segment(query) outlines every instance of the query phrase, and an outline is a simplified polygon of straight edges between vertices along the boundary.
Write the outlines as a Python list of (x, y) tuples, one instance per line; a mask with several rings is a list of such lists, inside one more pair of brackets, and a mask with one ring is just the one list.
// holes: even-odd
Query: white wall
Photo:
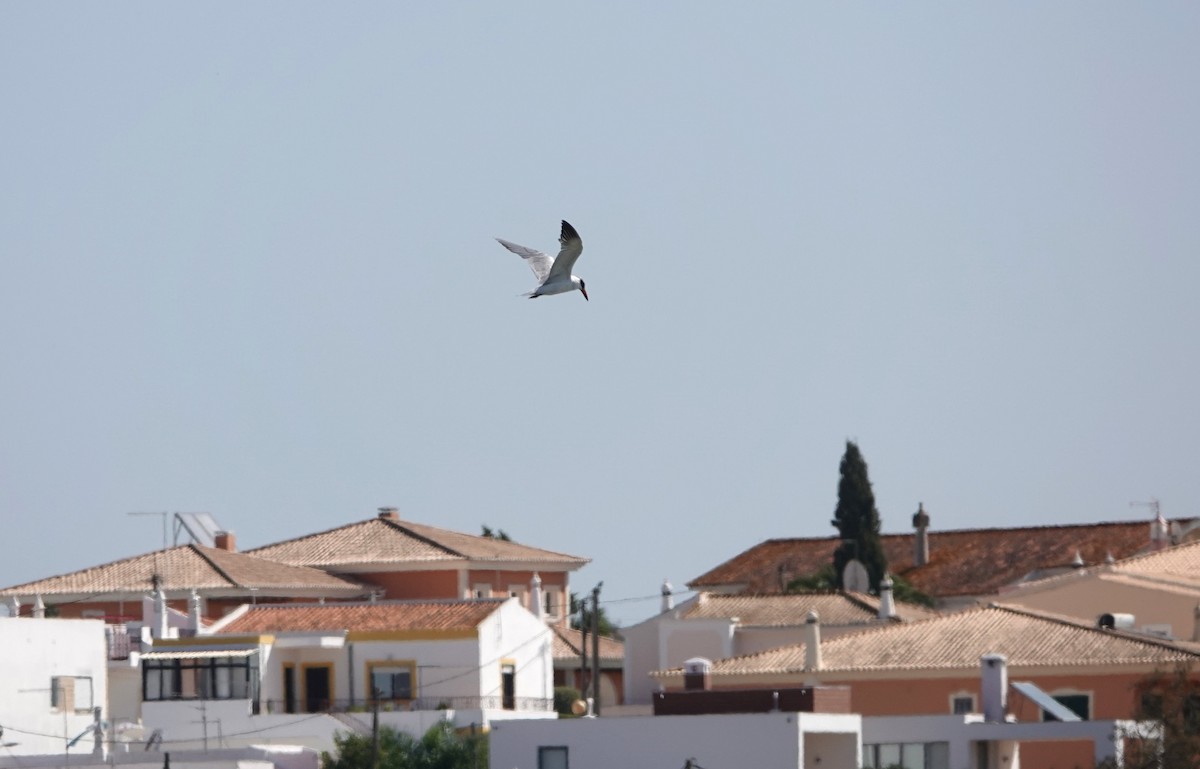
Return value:
[[(91, 679), (91, 705), (106, 709), (102, 716), (107, 718), (107, 649), (103, 621), (87, 619), (43, 619), (0, 617), (0, 722), (5, 728), (3, 741), (17, 743), (5, 749), (19, 755), (53, 753), (63, 754), (67, 739), (73, 738), (93, 724), (93, 715), (86, 702), (77, 697), (76, 710), (65, 712), (51, 708), (51, 683), (55, 676), (71, 676)], [(93, 741), (90, 735), (81, 740), (69, 751), (73, 754), (91, 754)]]
[(515, 721), (492, 724), (489, 748), (491, 769), (537, 769), (539, 746), (567, 746), (570, 769), (658, 769), (683, 767), (689, 758), (702, 767), (767, 767), (774, 769), (841, 767), (859, 767), (858, 734), (861, 722), (857, 715), (763, 713), (721, 715), (562, 719), (554, 721)]
[(519, 603), (516, 599), (509, 599), (479, 626), (479, 655), (477, 660), (479, 696), (489, 697), (500, 696), (502, 692), (502, 664), (510, 660), (515, 668), (515, 696), (519, 698), (553, 699), (553, 685), (552, 631)]

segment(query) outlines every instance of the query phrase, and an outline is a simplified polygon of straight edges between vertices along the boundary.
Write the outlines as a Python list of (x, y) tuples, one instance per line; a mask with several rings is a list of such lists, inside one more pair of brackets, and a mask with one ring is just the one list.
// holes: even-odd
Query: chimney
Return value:
[(880, 600), (878, 614), (879, 620), (890, 620), (896, 617), (895, 607), (893, 597), (893, 582), (889, 574), (885, 574), (883, 579), (880, 584)]
[(914, 566), (922, 566), (928, 563), (929, 557), (929, 549), (928, 528), (930, 524), (930, 518), (923, 508), (923, 503), (919, 503), (918, 511), (913, 516), (913, 525), (916, 530), (914, 560)]
[(1169, 546), (1170, 542), (1170, 527), (1164, 516), (1159, 512), (1151, 524), (1150, 535), (1150, 541), (1151, 549), (1155, 551), (1163, 550)]
[(695, 657), (684, 662), (684, 690), (690, 691), (711, 690), (711, 673), (712, 661), (702, 657)]
[(1074, 568), (1082, 568), (1085, 564), (1081, 554), (1081, 550), (1077, 549), (1073, 558), (1070, 565)]
[(189, 597), (189, 626), (195, 635), (201, 635), (204, 629), (202, 620), (201, 599), (198, 592), (193, 588)]
[(983, 713), (987, 722), (1002, 722), (1006, 720), (1007, 708), (1007, 691), (1008, 687), (1007, 672), (1007, 658), (1000, 654), (986, 654), (981, 659), (981, 696)]
[(805, 671), (816, 671), (821, 670), (820, 626), (818, 613), (814, 610), (810, 610), (807, 615), (804, 628), (805, 646)]
[(214, 548), (230, 552), (236, 552), (236, 541), (235, 534), (230, 531), (217, 531), (214, 536)]
[(661, 611), (665, 613), (673, 609), (673, 588), (670, 582), (665, 578), (661, 587)]
[(168, 638), (169, 622), (167, 610), (167, 602), (164, 590), (160, 580), (154, 594), (154, 598), (156, 630), (154, 634), (156, 638)]
[(395, 522), (399, 522), (398, 508), (394, 507), (378, 507), (378, 518)]
[(542, 581), (539, 574), (535, 571), (531, 579), (530, 600), (530, 611), (540, 620), (544, 620), (544, 610), (542, 586)]

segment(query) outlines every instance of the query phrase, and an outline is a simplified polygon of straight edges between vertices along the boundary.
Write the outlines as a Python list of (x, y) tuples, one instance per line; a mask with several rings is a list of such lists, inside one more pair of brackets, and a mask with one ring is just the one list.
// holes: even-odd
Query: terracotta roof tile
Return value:
[[(728, 618), (737, 617), (741, 626), (778, 627), (803, 625), (810, 609), (817, 611), (823, 623), (829, 625), (867, 625), (878, 621), (879, 599), (873, 596), (843, 591), (780, 595), (764, 595), (742, 594), (727, 595), (701, 592), (679, 616), (688, 619)], [(929, 609), (897, 601), (896, 608), (900, 620), (926, 619), (937, 614)]]
[[(1200, 661), (1200, 651), (1182, 645), (1120, 632), (1102, 630), (1070, 618), (995, 604), (920, 622), (882, 626), (821, 641), (822, 676), (865, 671), (940, 670), (977, 671), (982, 655), (994, 653), (1006, 655), (1010, 669), (1068, 666), (1168, 666), (1181, 661)], [(713, 676), (803, 673), (805, 668), (805, 646), (801, 644), (713, 662)]]
[[(582, 633), (579, 629), (552, 626), (554, 636), (552, 653), (555, 660), (573, 660), (577, 665), (581, 657), (580, 648)], [(600, 656), (602, 663), (612, 663), (620, 666), (624, 659), (624, 643), (608, 636), (601, 635), (599, 641)], [(592, 653), (592, 637), (590, 633), (587, 638), (589, 661)]]
[(474, 629), (501, 606), (506, 599), (387, 601), (368, 603), (295, 604), (255, 605), (216, 629), (220, 634), (229, 635), (299, 631), (392, 631), (467, 630)]
[(362, 585), (317, 569), (287, 565), (244, 554), (193, 544), (189, 544), (119, 560), (93, 567), (0, 590), (0, 596), (28, 596), (38, 594), (50, 596), (145, 593), (150, 591), (154, 574), (162, 575), (164, 589), (169, 593), (190, 591), (243, 590), (318, 591), (334, 596), (357, 596), (365, 592)]
[[(1078, 551), (1085, 563), (1100, 563), (1111, 553), (1115, 559), (1128, 558), (1150, 546), (1148, 521), (1130, 521), (1077, 525), (929, 531), (930, 561), (921, 567), (914, 566), (914, 534), (883, 534), (882, 542), (891, 573), (902, 576), (920, 591), (935, 597), (990, 595), (1040, 570), (1068, 566)], [(830, 562), (839, 540), (835, 537), (818, 538), (775, 539), (764, 541), (689, 582), (691, 589), (722, 588), (761, 593), (779, 593), (789, 579), (814, 573)]]
[(482, 536), (475, 536), (406, 521), (396, 521), (377, 517), (333, 529), (246, 551), (257, 556), (291, 564), (332, 568), (355, 565), (479, 561), (498, 561), (554, 564), (573, 570), (587, 564), (587, 559)]

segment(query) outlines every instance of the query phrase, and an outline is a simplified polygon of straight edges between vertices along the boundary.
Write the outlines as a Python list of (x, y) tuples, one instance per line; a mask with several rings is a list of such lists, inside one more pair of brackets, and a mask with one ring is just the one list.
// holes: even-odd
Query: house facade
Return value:
[(375, 710), (396, 727), (422, 731), (443, 718), (460, 726), (483, 725), (508, 718), (552, 718), (552, 634), (549, 627), (512, 598), (506, 599), (347, 602), (243, 606), (199, 637), (157, 640), (141, 657), (144, 723), (163, 730), (171, 740), (198, 747), (204, 736), (195, 715), (200, 707), (222, 722), (224, 745), (238, 744), (239, 735), (261, 742), (265, 733), (328, 750), (335, 730), (365, 730)]
[[(978, 666), (983, 656), (1003, 656), (1010, 679), (1030, 682), (1086, 720), (1134, 720), (1140, 704), (1140, 684), (1147, 676), (1179, 666), (1200, 663), (1200, 648), (1087, 624), (1065, 617), (994, 604), (919, 622), (893, 625), (827, 639), (821, 637), (819, 621), (809, 623), (806, 643), (711, 663), (712, 688), (756, 688), (803, 685), (837, 685), (850, 687), (852, 710), (864, 716), (959, 715), (981, 712), (984, 706)], [(1090, 765), (1092, 753), (1075, 745), (1047, 745), (1035, 743), (1020, 748), (1025, 761), (1038, 767)], [(1031, 700), (1018, 698), (1008, 711), (1018, 722), (1049, 721), (1044, 709)], [(682, 689), (686, 678), (681, 668), (653, 674), (666, 690)]]
[(626, 686), (626, 705), (648, 706), (659, 684), (649, 676), (651, 672), (681, 666), (689, 658), (702, 657), (715, 660), (743, 655), (803, 642), (807, 612), (816, 610), (821, 618), (826, 638), (878, 626), (932, 617), (937, 613), (917, 605), (893, 602), (888, 588), (887, 595), (875, 596), (844, 591), (781, 595), (728, 594), (701, 592), (676, 607), (667, 605), (661, 613), (622, 631), (625, 642), (624, 667)]
[[(470, 535), (402, 519), (395, 508), (381, 508), (376, 517), (337, 528), (249, 550), (250, 555), (276, 562), (319, 569), (368, 586), (380, 598), (396, 600), (421, 599), (517, 598), (528, 610), (564, 627), (569, 624), (569, 574), (587, 564), (590, 560), (491, 537)], [(540, 583), (539, 595), (534, 595), (533, 583)]]

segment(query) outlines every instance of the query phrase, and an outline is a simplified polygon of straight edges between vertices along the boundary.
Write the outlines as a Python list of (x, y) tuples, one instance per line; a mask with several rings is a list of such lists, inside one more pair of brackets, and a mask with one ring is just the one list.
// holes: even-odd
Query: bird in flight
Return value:
[(559, 241), (561, 246), (557, 256), (551, 256), (545, 253), (510, 242), (500, 238), (496, 238), (501, 245), (522, 257), (531, 268), (538, 282), (538, 286), (533, 291), (523, 295), (531, 298), (579, 290), (587, 301), (588, 297), (584, 280), (571, 272), (582, 251), (582, 240), (572, 225), (563, 219)]

